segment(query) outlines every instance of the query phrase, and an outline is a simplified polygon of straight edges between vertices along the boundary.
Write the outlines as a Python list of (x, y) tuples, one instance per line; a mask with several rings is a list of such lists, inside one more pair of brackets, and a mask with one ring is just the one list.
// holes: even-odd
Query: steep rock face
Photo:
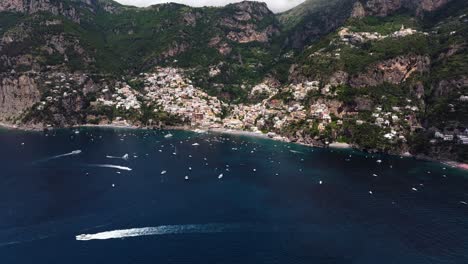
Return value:
[(387, 16), (397, 11), (402, 8), (404, 8), (415, 11), (419, 15), (425, 12), (431, 12), (439, 9), (452, 0), (367, 0), (363, 2), (358, 1), (354, 7), (352, 14), (356, 17), (362, 17), (367, 15), (382, 16)]
[(399, 56), (399, 57), (378, 63), (370, 67), (367, 72), (362, 73), (352, 77), (349, 84), (353, 87), (370, 87), (380, 85), (384, 83), (396, 84), (400, 84), (409, 78), (412, 74), (421, 73), (428, 71), (430, 64), (430, 59), (425, 56)]
[(292, 24), (296, 24), (291, 28), (286, 41), (286, 45), (295, 49), (301, 49), (311, 42), (316, 40), (341, 26), (350, 16), (352, 12), (355, 0), (349, 0), (335, 1), (332, 0), (328, 1), (306, 1), (303, 5), (296, 8), (281, 15), (280, 14), (280, 19), (286, 27), (290, 27)]
[(1, 2), (0, 3), (0, 11), (11, 11), (24, 12), (25, 10), (25, 4), (23, 0), (5, 0)]
[(94, 0), (76, 0), (71, 3), (65, 3), (64, 1), (56, 0), (2, 0), (0, 3), (0, 12), (8, 11), (29, 14), (34, 14), (40, 12), (49, 12), (55, 15), (62, 15), (74, 21), (79, 23), (81, 19), (81, 14), (80, 7), (89, 10), (87, 11), (95, 12), (99, 9), (105, 10), (106, 12), (113, 13), (117, 11), (118, 7), (115, 2)]
[(5, 120), (11, 118), (17, 117), (24, 111), (32, 106), (40, 100), (40, 93), (37, 85), (34, 79), (26, 75), (19, 76), (5, 76), (0, 78), (0, 120)]
[(224, 42), (222, 38), (219, 36), (217, 36), (211, 39), (210, 40), (208, 44), (209, 47), (217, 49), (218, 51), (221, 55), (225, 56), (230, 54), (232, 50), (232, 46), (231, 48), (228, 43)]
[(364, 7), (362, 3), (358, 1), (354, 4), (353, 9), (351, 15), (351, 17), (356, 18), (361, 18), (365, 16), (366, 14), (365, 8)]
[(240, 43), (261, 42), (268, 42), (271, 37), (279, 33), (279, 28), (274, 23), (264, 27), (258, 25), (265, 20), (274, 17), (274, 14), (270, 11), (265, 3), (251, 2), (245, 1), (240, 3), (227, 6), (232, 9), (232, 15), (222, 18), (218, 25), (228, 30), (227, 38), (232, 41)]
[(227, 38), (235, 42), (241, 43), (260, 42), (268, 42), (272, 36), (278, 32), (279, 31), (272, 26), (268, 26), (265, 30), (261, 31), (257, 31), (254, 25), (253, 24), (249, 24), (246, 26), (239, 29), (243, 30), (239, 32), (231, 31), (227, 36)]
[(462, 77), (458, 79), (448, 80), (442, 80), (436, 84), (434, 86), (433, 93), (433, 97), (441, 97), (450, 95), (452, 93), (463, 90), (463, 88), (468, 88), (468, 77), (466, 76), (462, 76)]
[(367, 15), (385, 16), (396, 11), (402, 7), (402, 0), (391, 0), (393, 1), (385, 0), (368, 0), (365, 5), (365, 9), (367, 10)]
[(161, 58), (164, 59), (176, 56), (184, 52), (190, 48), (190, 45), (187, 43), (183, 42), (181, 43), (173, 42), (170, 48), (161, 54)]
[(64, 6), (63, 2), (51, 0), (5, 0), (0, 3), (0, 12), (5, 11), (16, 12), (28, 14), (32, 14), (40, 12), (49, 12), (55, 15), (63, 15), (68, 18), (76, 22), (80, 22), (80, 18), (77, 11), (75, 7), (69, 6)]
[(439, 9), (452, 0), (409, 0), (407, 4), (407, 6), (415, 5), (418, 11), (422, 11), (431, 12)]
[(243, 1), (243, 2), (231, 5), (236, 11), (234, 18), (239, 21), (246, 21), (251, 19), (252, 18), (259, 20), (259, 19), (263, 19), (265, 17), (274, 14), (267, 8), (269, 7), (265, 4), (267, 3), (259, 2)]
[(320, 37), (334, 30), (345, 22), (349, 17), (360, 18), (367, 16), (377, 16), (384, 17), (394, 14), (398, 11), (404, 9), (412, 10), (416, 15), (423, 15), (424, 12), (430, 12), (438, 10), (453, 0), (342, 0), (338, 1), (332, 0), (308, 0), (295, 8), (279, 15), (279, 19), (286, 28), (290, 30), (286, 45), (290, 46), (296, 49), (301, 49), (312, 41), (316, 40)]

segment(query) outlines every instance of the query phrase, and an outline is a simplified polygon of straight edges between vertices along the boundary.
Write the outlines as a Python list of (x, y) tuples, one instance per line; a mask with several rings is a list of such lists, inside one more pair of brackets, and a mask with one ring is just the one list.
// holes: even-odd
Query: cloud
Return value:
[[(200, 7), (203, 6), (223, 6), (227, 4), (236, 2), (240, 2), (243, 0), (115, 0), (118, 2), (122, 3), (122, 4), (138, 6), (142, 7), (151, 5), (156, 4), (172, 2), (175, 2), (192, 6)], [(266, 2), (271, 10), (275, 12), (280, 12), (285, 11), (305, 1), (306, 0), (263, 0), (263, 2)]]

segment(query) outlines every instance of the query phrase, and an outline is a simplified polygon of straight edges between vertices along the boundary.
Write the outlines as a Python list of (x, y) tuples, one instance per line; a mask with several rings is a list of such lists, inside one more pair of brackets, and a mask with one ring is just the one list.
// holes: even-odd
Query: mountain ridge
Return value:
[(221, 7), (195, 8), (178, 4), (164, 4), (143, 8), (124, 6), (111, 1), (34, 0), (8, 0), (0, 3), (0, 118), (2, 122), (27, 127), (59, 127), (93, 123), (97, 124), (122, 123), (145, 127), (183, 125), (195, 128), (228, 128), (269, 133), (278, 139), (322, 146), (327, 142), (343, 141), (369, 151), (421, 154), (446, 159), (466, 161), (468, 157), (464, 134), (468, 132), (468, 111), (464, 98), (468, 98), (467, 55), (467, 3), (462, 0), (358, 0), (336, 1), (310, 0), (286, 13), (273, 14), (264, 3), (246, 1)]

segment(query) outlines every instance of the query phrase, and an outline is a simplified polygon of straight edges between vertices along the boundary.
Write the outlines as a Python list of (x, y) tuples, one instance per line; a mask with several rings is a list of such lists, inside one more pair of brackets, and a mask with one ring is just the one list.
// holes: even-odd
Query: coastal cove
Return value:
[[(2, 170), (0, 177), (0, 253), (3, 263), (61, 263), (105, 262), (120, 263), (186, 262), (223, 263), (311, 263), (315, 262), (368, 263), (426, 263), (430, 262), (461, 263), (468, 261), (464, 253), (468, 248), (468, 180), (466, 172), (433, 162), (381, 154), (370, 154), (351, 149), (316, 148), (244, 135), (214, 133), (198, 133), (181, 130), (158, 130), (82, 127), (44, 131), (0, 130), (0, 163)], [(53, 247), (54, 255), (48, 252)]]
[[(227, 134), (240, 136), (255, 137), (276, 141), (300, 145), (309, 147), (318, 148), (347, 149), (351, 149), (364, 152), (368, 152), (368, 151), (361, 149), (357, 146), (346, 143), (338, 142), (333, 142), (329, 144), (312, 144), (297, 142), (291, 142), (288, 138), (277, 135), (273, 137), (260, 131), (255, 132), (242, 130), (228, 129), (216, 128), (198, 129), (188, 126), (173, 126), (164, 128), (164, 130), (177, 130), (198, 133), (204, 133)], [(46, 129), (41, 126), (24, 126), (18, 127), (18, 126), (0, 122), (0, 128), (20, 131), (41, 132), (52, 130), (63, 129), (95, 128), (110, 129), (125, 129), (146, 131), (156, 129), (149, 127), (143, 127), (128, 125), (111, 124), (105, 125), (85, 124), (67, 128), (48, 128)], [(415, 156), (407, 152), (405, 153), (382, 153), (374, 150), (373, 154), (381, 154), (392, 155), (402, 157), (413, 158), (424, 161), (439, 162), (450, 167), (468, 171), (468, 164), (450, 160), (443, 160), (423, 155), (417, 155)]]
[[(468, 0), (203, 0), (153, 1), (97, 0), (0, 0), (0, 264), (407, 264), (468, 264)], [(278, 13), (270, 9), (274, 3), (291, 7)]]

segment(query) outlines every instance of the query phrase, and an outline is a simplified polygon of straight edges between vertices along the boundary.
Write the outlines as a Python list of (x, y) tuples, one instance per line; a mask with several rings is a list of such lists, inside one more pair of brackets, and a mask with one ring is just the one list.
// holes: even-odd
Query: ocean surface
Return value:
[(395, 156), (367, 154), (352, 150), (320, 149), (243, 136), (216, 134), (200, 134), (184, 131), (155, 131), (83, 128), (76, 130), (62, 130), (43, 132), (0, 131), (0, 264), (44, 263), (243, 263), (353, 263), (378, 264), (397, 263), (468, 263), (468, 173), (439, 164)]

